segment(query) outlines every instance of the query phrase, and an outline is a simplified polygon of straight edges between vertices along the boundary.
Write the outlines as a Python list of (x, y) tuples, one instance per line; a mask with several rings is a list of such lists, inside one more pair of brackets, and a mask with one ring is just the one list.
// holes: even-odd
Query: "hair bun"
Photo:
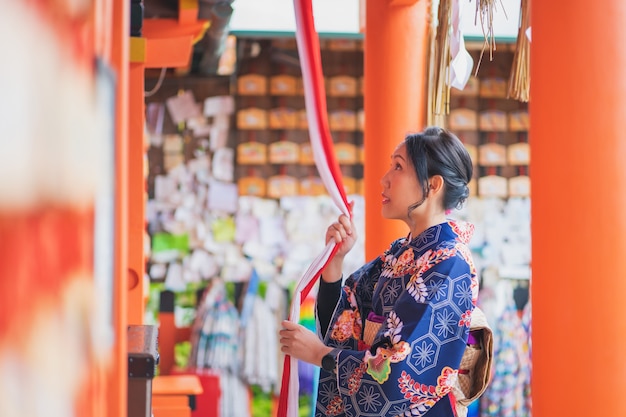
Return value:
[(470, 190), (468, 184), (465, 184), (464, 189), (464, 197), (465, 199), (469, 197), (470, 195)]

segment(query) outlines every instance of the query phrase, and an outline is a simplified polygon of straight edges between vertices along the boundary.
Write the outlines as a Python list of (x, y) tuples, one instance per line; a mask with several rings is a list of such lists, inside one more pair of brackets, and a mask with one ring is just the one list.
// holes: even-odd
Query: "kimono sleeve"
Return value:
[[(363, 325), (363, 318), (371, 308), (373, 288), (376, 281), (380, 275), (381, 267), (380, 258), (369, 262), (349, 276), (341, 289), (341, 293), (338, 301), (334, 307), (328, 329), (321, 329), (319, 316), (316, 317), (318, 335), (329, 346), (338, 347), (346, 349), (358, 349)], [(316, 302), (316, 316), (321, 303), (319, 298)]]
[(470, 318), (474, 305), (472, 293), (472, 275), (468, 264), (461, 256), (454, 256), (431, 264), (429, 268), (414, 274), (407, 282), (406, 290), (398, 299), (383, 325), (371, 350), (344, 350), (338, 353), (338, 366), (335, 378), (346, 415), (396, 416), (401, 415), (421, 416), (436, 406), (438, 401), (449, 393), (456, 379), (460, 362), (465, 349), (469, 331)]

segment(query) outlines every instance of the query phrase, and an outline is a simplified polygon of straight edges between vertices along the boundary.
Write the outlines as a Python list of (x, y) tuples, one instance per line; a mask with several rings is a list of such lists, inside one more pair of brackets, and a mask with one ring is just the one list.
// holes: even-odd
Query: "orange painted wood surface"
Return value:
[(152, 387), (154, 396), (175, 395), (197, 395), (202, 394), (203, 391), (201, 383), (196, 375), (186, 374), (180, 374), (176, 375), (160, 375), (154, 378)]
[(407, 234), (409, 229), (401, 221), (381, 219), (382, 204), (380, 180), (388, 168), (392, 152), (408, 132), (424, 130), (427, 92), (425, 83), (427, 65), (429, 9), (430, 3), (426, 1), (410, 2), (416, 4), (396, 6), (377, 0), (369, 0), (366, 4), (366, 25), (364, 61), (364, 109), (366, 115), (364, 138), (365, 157), (364, 170), (366, 214), (365, 219), (366, 259), (372, 259), (384, 251), (392, 241)]
[(582, 0), (572, 0), (565, 6), (552, 2), (532, 2), (532, 15), (530, 137), (531, 142), (532, 218), (532, 395), (533, 417), (626, 416), (624, 396), (626, 385), (626, 322), (624, 318), (623, 301), (626, 290), (626, 218), (626, 167), (624, 163), (626, 122), (626, 78), (623, 71), (626, 66), (626, 1), (608, 0), (598, 7)]
[(176, 408), (189, 409), (189, 397), (186, 395), (153, 395), (152, 401), (152, 405), (153, 409), (162, 408)]
[(128, 131), (129, 109), (128, 102), (129, 42), (128, 29), (130, 25), (130, 10), (126, 1), (122, 0), (111, 0), (113, 17), (111, 27), (107, 28), (111, 33), (111, 64), (117, 76), (115, 115), (116, 124), (115, 129), (115, 189), (115, 231), (114, 268), (115, 272), (114, 295), (114, 322), (115, 342), (111, 365), (111, 372), (107, 379), (107, 416), (112, 417), (125, 417), (127, 413), (127, 322), (128, 238)]
[(158, 316), (159, 326), (159, 350), (160, 358), (159, 367), (161, 375), (170, 375), (175, 368), (174, 350), (176, 344), (185, 341), (189, 341), (191, 336), (191, 327), (176, 327), (174, 313), (172, 312), (160, 312)]
[(173, 370), (178, 375), (192, 375), (198, 379), (202, 388), (202, 393), (196, 395), (195, 400), (196, 406), (192, 413), (192, 417), (218, 416), (220, 412), (220, 399), (222, 395), (220, 378), (219, 374), (214, 371), (206, 369), (195, 370), (191, 369), (185, 370)]
[[(409, 6), (413, 5), (419, 1), (420, 0), (389, 0), (389, 5), (394, 6)], [(424, 0), (421, 1), (424, 2)]]
[(198, 377), (194, 375), (161, 375), (153, 378), (152, 391), (152, 410), (154, 417), (187, 417), (191, 416), (192, 411), (190, 407), (190, 396), (197, 396), (203, 393), (202, 386)]
[(174, 354), (174, 350), (176, 343), (181, 342), (177, 338), (174, 314), (173, 312), (161, 312), (158, 317), (159, 321), (159, 353), (160, 357), (159, 364), (160, 374), (165, 375), (170, 374), (175, 365)]
[(152, 404), (152, 413), (153, 417), (191, 417), (192, 411), (189, 402), (189, 397), (186, 395), (171, 395), (165, 396), (157, 395), (153, 395)]
[(185, 36), (192, 36), (193, 39), (201, 37), (208, 28), (210, 24), (207, 20), (198, 19), (193, 22), (188, 22), (184, 23), (175, 19), (167, 19), (151, 18), (144, 20), (142, 31), (143, 36), (150, 39), (169, 38), (173, 38)]
[(201, 38), (209, 27), (209, 22), (205, 20), (197, 20), (193, 22), (184, 21), (185, 23), (175, 19), (144, 19), (143, 36), (146, 40), (145, 63), (146, 68), (174, 68), (185, 67), (189, 65), (193, 44)]
[(129, 67), (129, 105), (128, 144), (128, 198), (128, 270), (127, 274), (128, 292), (128, 323), (136, 325), (144, 323), (145, 298), (148, 292), (144, 287), (145, 262), (144, 247), (145, 215), (145, 199), (146, 181), (144, 175), (144, 157), (145, 149), (144, 130), (145, 108), (144, 90), (145, 68), (142, 63), (131, 63)]
[(48, 307), (52, 302), (54, 306), (70, 281), (79, 277), (90, 277), (93, 273), (93, 227), (94, 217), (93, 208), (80, 210), (70, 207), (50, 207), (35, 208), (18, 212), (0, 212), (0, 240), (2, 247), (0, 254), (0, 292), (0, 305), (4, 314), (0, 314), (0, 343), (8, 339), (21, 349), (25, 347), (21, 344), (28, 333), (29, 329), (23, 327), (23, 323), (31, 323), (31, 317), (38, 313), (37, 306)]
[(153, 417), (191, 417), (191, 409), (187, 406), (188, 407), (180, 406), (168, 406), (162, 405), (153, 407), (152, 412)]
[(179, 0), (178, 22), (182, 24), (193, 23), (197, 21), (198, 15), (198, 10), (199, 6), (198, 4), (198, 0)]
[(193, 35), (170, 38), (147, 39), (146, 52), (146, 68), (174, 68), (185, 67), (189, 65), (191, 56), (191, 49), (193, 45)]

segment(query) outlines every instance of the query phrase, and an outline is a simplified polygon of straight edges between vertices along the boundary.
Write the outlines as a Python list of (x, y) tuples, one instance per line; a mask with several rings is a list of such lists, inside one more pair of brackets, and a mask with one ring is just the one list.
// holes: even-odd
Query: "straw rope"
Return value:
[(524, 102), (528, 102), (530, 98), (530, 41), (526, 34), (527, 30), (530, 26), (530, 0), (521, 0), (521, 20), (517, 40), (516, 48), (514, 56), (509, 80), (508, 93), (508, 97)]
[(431, 46), (431, 53), (433, 57), (431, 69), (431, 88), (429, 100), (431, 105), (430, 112), (431, 120), (437, 122), (438, 116), (449, 114), (450, 88), (450, 76), (449, 67), (451, 59), (450, 48), (450, 28), (452, 7), (451, 6), (451, 0), (440, 0), (438, 8), (438, 21), (434, 38), (430, 38), (435, 42)]
[[(480, 23), (484, 37), (484, 41), (479, 60), (476, 69), (476, 76), (479, 70), (485, 50), (488, 49), (490, 61), (493, 60), (493, 53), (496, 49), (495, 35), (493, 27), (493, 19), (497, 0), (476, 0), (475, 25), (476, 25), (480, 19)], [(506, 18), (506, 12), (500, 0), (500, 4)]]

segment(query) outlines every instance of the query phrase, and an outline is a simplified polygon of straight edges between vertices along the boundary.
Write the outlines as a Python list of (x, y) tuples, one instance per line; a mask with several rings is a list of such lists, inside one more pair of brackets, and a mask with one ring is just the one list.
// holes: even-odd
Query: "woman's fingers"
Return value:
[(281, 345), (291, 345), (295, 337), (295, 332), (298, 325), (287, 320), (282, 321), (282, 328), (279, 332), (280, 340)]
[(344, 238), (346, 237), (346, 233), (342, 225), (338, 223), (334, 223), (328, 228), (327, 235), (327, 241), (331, 239), (331, 238), (337, 243), (341, 243)]
[(336, 223), (332, 224), (337, 230), (341, 232), (343, 237), (345, 238), (347, 236), (352, 234), (352, 226), (353, 226), (352, 222), (347, 216), (343, 215), (341, 215)]
[(335, 223), (333, 226), (336, 232), (335, 231), (336, 239), (337, 243), (339, 243), (344, 239), (347, 237), (347, 232), (343, 226), (339, 223)]
[(292, 343), (293, 337), (289, 334), (292, 332), (293, 324), (285, 319), (282, 323), (283, 330), (282, 328), (279, 332), (279, 342), (281, 346), (281, 352), (287, 352)]
[(330, 225), (327, 230), (325, 240), (326, 244), (332, 240), (337, 244), (342, 244), (343, 248), (337, 253), (344, 256), (353, 246), (356, 239), (356, 234), (354, 228), (354, 224), (348, 216), (341, 214), (338, 219), (338, 220)]
[(316, 364), (319, 362), (320, 350), (324, 348), (323, 343), (316, 334), (299, 324), (288, 321), (282, 321), (282, 328), (279, 332), (280, 338), (281, 352), (306, 362)]
[(298, 338), (298, 330), (299, 326), (297, 323), (293, 323), (287, 320), (282, 322), (282, 328), (279, 332), (280, 337), (279, 342), (281, 346), (281, 351), (284, 353), (292, 353), (293, 349), (297, 346)]
[(284, 330), (291, 330), (296, 329), (299, 325), (288, 320), (283, 320), (281, 323), (283, 330), (281, 330), (281, 332)]
[(352, 223), (350, 219), (346, 216), (342, 214), (339, 218), (339, 223), (342, 227), (342, 229), (345, 233), (347, 235), (351, 235), (352, 233)]

